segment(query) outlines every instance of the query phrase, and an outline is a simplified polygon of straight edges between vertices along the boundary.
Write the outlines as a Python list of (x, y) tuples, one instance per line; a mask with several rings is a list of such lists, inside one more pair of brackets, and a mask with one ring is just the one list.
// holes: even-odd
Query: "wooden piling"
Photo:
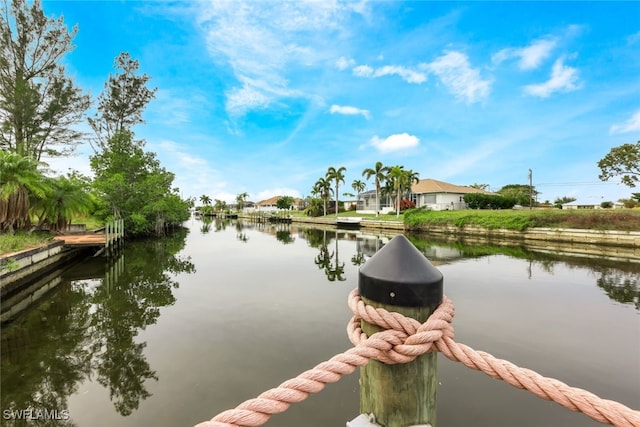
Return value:
[[(365, 264), (361, 267), (359, 275), (359, 290), (364, 302), (375, 307), (381, 307), (389, 311), (394, 311), (415, 319), (423, 323), (442, 301), (443, 291), (443, 276), (402, 234), (394, 238)], [(373, 360), (360, 369), (360, 412), (364, 414), (373, 414), (377, 424), (386, 427), (405, 427), (415, 425), (436, 425), (437, 352), (430, 352), (419, 357), (410, 363), (390, 365)], [(379, 331), (378, 327), (362, 321), (363, 331), (369, 335)]]

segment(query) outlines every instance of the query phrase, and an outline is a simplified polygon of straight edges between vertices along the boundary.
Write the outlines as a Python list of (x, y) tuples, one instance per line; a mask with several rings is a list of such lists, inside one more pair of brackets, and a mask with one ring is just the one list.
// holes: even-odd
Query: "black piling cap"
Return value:
[(433, 266), (423, 254), (415, 248), (411, 242), (403, 235), (396, 236), (361, 267), (359, 271), (359, 292), (363, 297), (382, 304), (410, 307), (430, 307), (434, 309), (441, 303), (443, 295), (443, 274)]

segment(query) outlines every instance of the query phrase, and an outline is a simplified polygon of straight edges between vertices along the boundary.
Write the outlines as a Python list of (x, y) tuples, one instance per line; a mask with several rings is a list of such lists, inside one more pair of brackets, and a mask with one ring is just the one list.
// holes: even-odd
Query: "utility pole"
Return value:
[(529, 180), (530, 198), (530, 210), (532, 210), (533, 200), (533, 195), (532, 176), (532, 170), (533, 169), (529, 168), (529, 176), (528, 174)]

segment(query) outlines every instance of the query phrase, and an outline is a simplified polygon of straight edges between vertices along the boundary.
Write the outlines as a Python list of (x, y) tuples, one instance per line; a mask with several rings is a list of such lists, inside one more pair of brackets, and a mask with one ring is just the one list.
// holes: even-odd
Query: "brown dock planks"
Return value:
[(106, 238), (105, 234), (99, 233), (89, 233), (87, 234), (59, 235), (55, 237), (56, 240), (60, 240), (64, 242), (66, 246), (71, 246), (69, 247), (78, 246), (105, 246)]

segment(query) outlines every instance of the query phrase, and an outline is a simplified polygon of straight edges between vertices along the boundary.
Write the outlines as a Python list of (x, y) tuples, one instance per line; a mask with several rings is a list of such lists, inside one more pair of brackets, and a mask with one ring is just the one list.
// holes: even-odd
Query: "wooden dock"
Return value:
[(54, 239), (64, 242), (65, 246), (69, 248), (87, 247), (96, 246), (102, 248), (93, 256), (96, 256), (104, 252), (110, 255), (113, 248), (118, 248), (124, 239), (124, 223), (122, 219), (118, 219), (107, 222), (101, 232), (83, 233), (75, 233), (56, 236)]
[(56, 240), (63, 241), (66, 246), (71, 247), (99, 246), (105, 246), (106, 242), (106, 234), (102, 233), (86, 233), (84, 234), (74, 234), (60, 235), (53, 238)]

